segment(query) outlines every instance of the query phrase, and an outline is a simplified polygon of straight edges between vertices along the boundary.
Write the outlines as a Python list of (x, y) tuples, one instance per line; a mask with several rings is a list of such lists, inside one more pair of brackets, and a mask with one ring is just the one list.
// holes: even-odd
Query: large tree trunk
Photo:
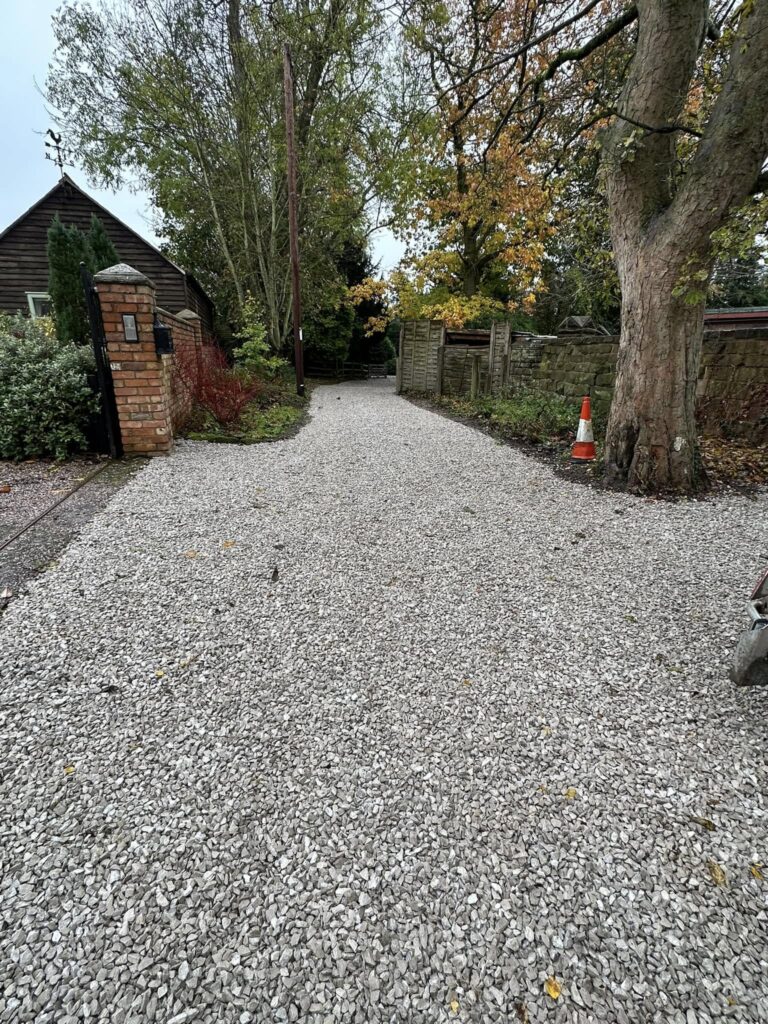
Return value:
[(618, 116), (604, 139), (603, 160), (614, 250), (622, 293), (622, 324), (617, 379), (606, 439), (606, 470), (611, 482), (642, 492), (694, 492), (703, 482), (696, 436), (694, 404), (703, 329), (704, 293), (712, 266), (711, 236), (761, 182), (760, 171), (768, 150), (768, 81), (763, 60), (768, 39), (768, 0), (743, 6), (720, 91), (685, 176), (679, 181), (677, 137), (685, 130), (686, 104), (709, 14), (708, 0), (638, 0), (638, 38), (635, 54), (619, 103)]
[(605, 460), (607, 481), (641, 491), (696, 491), (705, 481), (698, 453), (694, 406), (703, 329), (703, 302), (692, 306), (673, 295), (677, 274), (671, 254), (650, 252), (648, 246), (617, 255), (622, 272), (622, 323), (615, 389), (608, 426)]

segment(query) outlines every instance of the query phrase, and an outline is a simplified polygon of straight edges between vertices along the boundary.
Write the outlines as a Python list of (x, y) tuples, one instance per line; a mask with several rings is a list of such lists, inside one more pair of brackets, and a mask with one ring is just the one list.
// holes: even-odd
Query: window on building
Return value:
[(50, 298), (47, 293), (41, 293), (27, 292), (27, 297), (30, 313), (33, 318), (50, 316), (52, 308)]

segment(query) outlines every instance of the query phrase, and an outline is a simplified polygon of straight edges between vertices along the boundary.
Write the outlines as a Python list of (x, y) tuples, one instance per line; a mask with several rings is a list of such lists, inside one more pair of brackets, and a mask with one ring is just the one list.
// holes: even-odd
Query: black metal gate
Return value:
[(99, 446), (106, 449), (113, 459), (123, 455), (121, 436), (111, 369), (106, 347), (106, 341), (99, 297), (92, 278), (84, 263), (80, 263), (80, 270), (88, 315), (96, 367), (96, 378), (97, 390), (100, 397), (101, 415), (93, 439)]

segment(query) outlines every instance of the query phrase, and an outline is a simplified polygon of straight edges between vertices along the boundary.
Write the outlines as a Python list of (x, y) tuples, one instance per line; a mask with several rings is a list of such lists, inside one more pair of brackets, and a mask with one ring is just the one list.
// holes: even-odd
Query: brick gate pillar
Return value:
[(118, 264), (96, 274), (94, 280), (100, 301), (106, 341), (107, 354), (111, 367), (123, 447), (126, 454), (160, 454), (170, 452), (173, 443), (170, 399), (166, 382), (167, 372), (163, 362), (172, 356), (160, 356), (156, 353), (153, 329), (155, 306), (155, 287), (147, 277), (126, 264)]

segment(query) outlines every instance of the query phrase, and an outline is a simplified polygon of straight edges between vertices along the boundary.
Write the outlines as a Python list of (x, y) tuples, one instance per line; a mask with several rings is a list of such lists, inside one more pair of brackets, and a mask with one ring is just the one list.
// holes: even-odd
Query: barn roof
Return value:
[(119, 224), (147, 247), (152, 250), (170, 266), (181, 274), (186, 276), (204, 295), (206, 293), (194, 276), (179, 266), (160, 250), (78, 185), (65, 171), (61, 177), (52, 188), (36, 201), (0, 233), (0, 242), (18, 225), (24, 221), (36, 208), (40, 206), (56, 192), (61, 186), (65, 184), (86, 198), (90, 203)]

